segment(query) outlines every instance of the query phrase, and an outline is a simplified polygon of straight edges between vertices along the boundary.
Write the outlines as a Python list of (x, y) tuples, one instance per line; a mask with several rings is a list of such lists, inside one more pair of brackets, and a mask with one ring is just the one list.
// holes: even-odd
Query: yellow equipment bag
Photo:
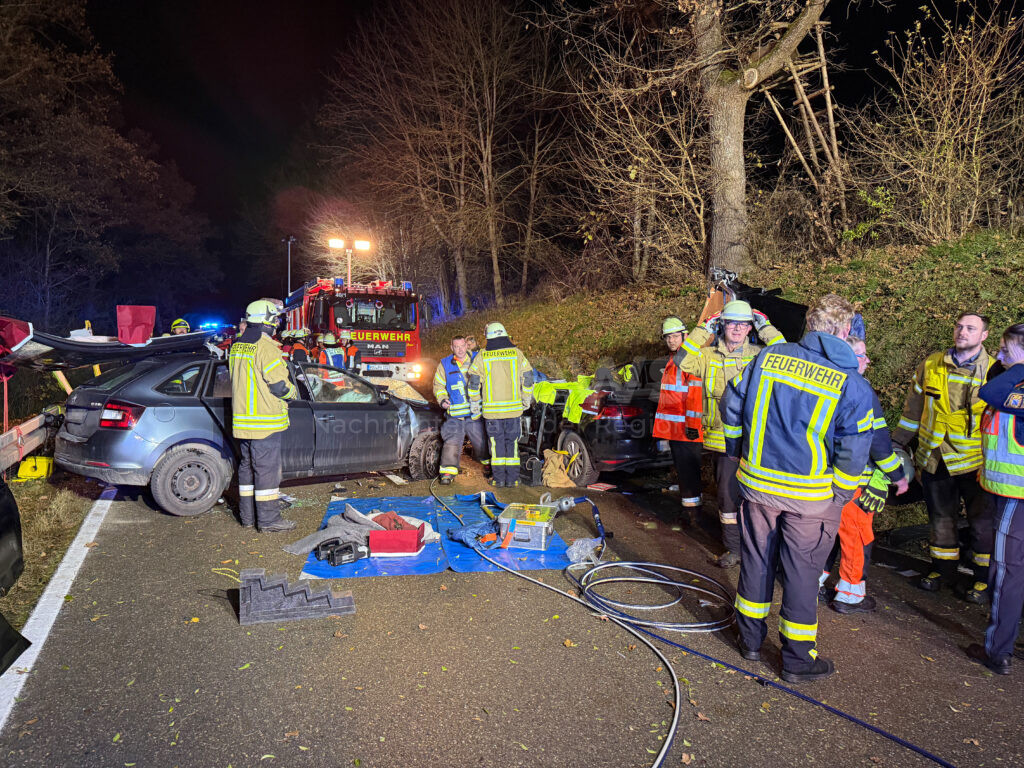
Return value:
[(51, 476), (53, 468), (53, 459), (49, 457), (33, 456), (29, 456), (20, 462), (17, 476), (14, 481), (17, 482), (25, 482), (31, 480), (45, 479)]

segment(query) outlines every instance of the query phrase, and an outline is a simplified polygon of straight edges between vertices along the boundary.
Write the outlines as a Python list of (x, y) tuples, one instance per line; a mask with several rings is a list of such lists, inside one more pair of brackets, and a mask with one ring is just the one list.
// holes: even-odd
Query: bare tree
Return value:
[(1024, 79), (1024, 21), (1019, 15), (984, 16), (970, 3), (957, 18), (945, 18), (926, 8), (923, 18), (901, 37), (890, 40), (890, 58), (879, 62), (888, 77), (887, 87), (872, 105), (852, 120), (856, 134), (856, 165), (861, 195), (874, 212), (868, 223), (894, 228), (929, 243), (962, 236), (973, 225), (995, 221), (1008, 202), (1008, 191), (1017, 187), (1024, 167), (1019, 137)]

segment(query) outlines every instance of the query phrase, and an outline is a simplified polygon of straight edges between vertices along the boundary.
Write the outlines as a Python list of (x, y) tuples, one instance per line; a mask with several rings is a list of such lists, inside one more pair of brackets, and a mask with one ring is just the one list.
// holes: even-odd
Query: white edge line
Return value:
[(93, 505), (55, 573), (46, 588), (21, 632), (32, 644), (0, 678), (0, 732), (4, 726), (25, 683), (29, 676), (79, 570), (90, 548), (85, 545), (93, 541), (117, 492), (116, 486), (107, 486)]

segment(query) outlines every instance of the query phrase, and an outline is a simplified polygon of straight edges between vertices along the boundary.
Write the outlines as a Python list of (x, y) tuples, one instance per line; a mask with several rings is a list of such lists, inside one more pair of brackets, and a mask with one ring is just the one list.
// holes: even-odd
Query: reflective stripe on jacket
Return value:
[[(234, 437), (242, 439), (259, 439), (286, 429), (289, 424), (287, 400), (296, 397), (296, 390), (290, 379), (287, 365), (281, 356), (280, 345), (265, 333), (254, 343), (237, 341), (231, 346), (228, 357), (228, 366), (232, 389), (232, 430)], [(284, 393), (279, 398), (270, 389), (275, 385), (285, 385), (276, 387)]]
[(856, 358), (847, 344), (831, 335), (809, 331), (799, 343), (777, 344), (762, 351), (746, 369), (730, 382), (721, 403), (727, 454), (741, 459), (737, 477), (741, 485), (753, 491), (801, 503), (816, 502), (843, 504), (850, 500), (859, 485), (868, 460), (873, 424), (872, 389), (856, 371)]
[(918, 367), (905, 403), (902, 416), (892, 439), (906, 446), (916, 434), (919, 440), (914, 462), (921, 470), (932, 473), (938, 469), (940, 456), (951, 476), (977, 471), (982, 464), (980, 422), (986, 404), (977, 396), (994, 361), (983, 349), (977, 360), (969, 367), (960, 367), (954, 362), (950, 351), (933, 353)]
[(700, 442), (704, 436), (702, 424), (702, 398), (703, 386), (700, 378), (684, 371), (682, 367), (678, 367), (670, 358), (664, 370), (661, 383), (658, 406), (654, 419), (653, 434), (655, 438), (689, 442)]
[(979, 478), (983, 488), (992, 493), (1006, 497), (1024, 499), (1024, 380), (1024, 366), (1015, 365), (983, 387), (978, 395), (989, 405), (982, 417), (982, 441), (983, 463)]
[(470, 399), (482, 401), (482, 416), (493, 419), (519, 417), (532, 400), (533, 370), (528, 360), (519, 349), (512, 345), (504, 348), (478, 351), (467, 373)]
[(476, 420), (480, 415), (472, 416), (466, 375), (474, 358), (468, 355), (460, 364), (452, 354), (442, 359), (436, 370), (433, 383), (435, 400), (440, 404), (446, 399), (451, 403), (447, 413), (454, 418)]
[[(757, 355), (763, 347), (746, 341), (731, 352), (723, 341), (717, 340), (710, 346), (703, 346), (713, 338), (710, 332), (698, 326), (687, 336), (682, 348), (686, 355), (681, 362), (682, 369), (703, 381), (703, 400), (702, 404), (703, 418), (704, 447), (710, 451), (725, 452), (725, 437), (720, 412), (720, 402), (729, 381), (741, 372)], [(759, 333), (761, 340), (768, 346), (786, 342), (784, 336), (773, 325), (767, 325)]]

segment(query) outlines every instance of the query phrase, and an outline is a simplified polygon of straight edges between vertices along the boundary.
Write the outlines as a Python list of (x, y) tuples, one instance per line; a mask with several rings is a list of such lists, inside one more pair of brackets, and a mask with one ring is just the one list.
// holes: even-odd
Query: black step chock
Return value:
[(267, 577), (264, 569), (243, 569), (240, 576), (241, 580), (239, 596), (239, 620), (241, 625), (270, 622), (289, 621), (310, 618), (320, 618), (332, 615), (351, 615), (356, 611), (351, 590), (339, 591), (332, 589), (314, 592), (308, 580), (301, 580), (289, 585), (285, 575), (275, 575)]

